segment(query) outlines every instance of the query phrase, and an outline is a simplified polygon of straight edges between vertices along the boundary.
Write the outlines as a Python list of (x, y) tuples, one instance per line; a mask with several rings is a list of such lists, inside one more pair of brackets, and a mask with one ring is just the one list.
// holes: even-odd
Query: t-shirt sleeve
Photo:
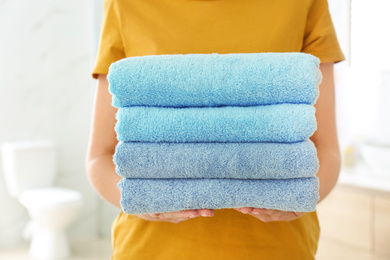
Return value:
[(331, 18), (330, 14), (327, 0), (312, 0), (308, 10), (307, 22), (306, 25), (302, 51), (303, 52), (311, 54), (319, 58), (321, 63), (332, 62), (338, 62), (346, 59), (345, 58), (339, 44), (333, 24)]
[(118, 9), (114, 1), (110, 0), (106, 0), (104, 3), (104, 10), (103, 21), (101, 30), (99, 46), (95, 63), (92, 73), (93, 78), (97, 78), (97, 74), (107, 74), (110, 65), (114, 62), (123, 58), (125, 58), (125, 54), (120, 27), (120, 19)]

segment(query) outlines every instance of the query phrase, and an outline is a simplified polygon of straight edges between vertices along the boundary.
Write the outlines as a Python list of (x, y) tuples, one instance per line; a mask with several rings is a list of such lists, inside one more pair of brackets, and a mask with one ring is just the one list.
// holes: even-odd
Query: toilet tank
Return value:
[(56, 170), (56, 146), (53, 141), (45, 140), (40, 141), (25, 141), (2, 143), (2, 161), (4, 177), (7, 189), (11, 195), (18, 197), (23, 190), (47, 187), (53, 186)]

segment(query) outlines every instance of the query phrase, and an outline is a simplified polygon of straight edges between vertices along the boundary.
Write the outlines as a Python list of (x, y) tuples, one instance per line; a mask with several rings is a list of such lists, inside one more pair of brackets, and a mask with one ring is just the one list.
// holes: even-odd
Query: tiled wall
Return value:
[[(93, 27), (97, 16), (91, 16), (91, 3), (96, 4), (96, 8), (102, 9), (102, 1), (73, 0), (63, 1), (41, 0), (32, 1), (26, 0), (0, 1), (0, 144), (7, 141), (49, 139), (56, 141), (58, 145), (58, 177), (55, 185), (80, 190), (84, 197), (84, 206), (78, 219), (69, 231), (70, 237), (82, 237), (95, 236), (102, 233), (109, 235), (111, 222), (117, 211), (98, 197), (87, 180), (84, 163), (88, 140), (95, 82), (90, 77), (96, 42)], [(6, 190), (0, 163), (0, 249), (14, 246), (24, 243), (21, 237), (21, 232), (28, 219), (26, 211), (15, 198), (10, 197)]]

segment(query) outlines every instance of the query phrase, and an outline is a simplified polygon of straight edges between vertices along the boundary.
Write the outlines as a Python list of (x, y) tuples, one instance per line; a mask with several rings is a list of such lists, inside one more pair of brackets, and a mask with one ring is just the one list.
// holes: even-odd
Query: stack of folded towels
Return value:
[(318, 86), (321, 80), (318, 58), (302, 53), (252, 53), (248, 54), (210, 54), (156, 55), (126, 58), (110, 65), (108, 78), (114, 106), (118, 108), (116, 130), (119, 142), (114, 155), (117, 173), (123, 178), (118, 185), (121, 191), (121, 206), (125, 213), (136, 214), (170, 212), (191, 209), (213, 209), (250, 207), (302, 212), (314, 211), (318, 200), (319, 181), (315, 175), (318, 170), (318, 160), (315, 146), (309, 139), (316, 129), (315, 109), (313, 105), (318, 97)]

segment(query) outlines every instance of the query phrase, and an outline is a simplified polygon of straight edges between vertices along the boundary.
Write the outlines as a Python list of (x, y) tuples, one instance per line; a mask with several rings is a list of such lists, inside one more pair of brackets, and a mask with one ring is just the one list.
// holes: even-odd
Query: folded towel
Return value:
[(319, 69), (319, 59), (309, 54), (301, 53), (249, 53), (215, 54), (156, 55), (126, 58), (114, 63), (110, 67), (108, 77), (110, 91), (113, 95), (113, 105), (117, 107), (134, 106), (192, 107), (197, 106), (252, 106), (285, 103), (297, 103), (314, 104), (318, 96), (318, 86), (321, 80), (321, 73)]
[(317, 176), (309, 178), (286, 179), (280, 180), (254, 180), (250, 179), (246, 180), (234, 179), (122, 179), (118, 185), (121, 191), (121, 206), (124, 212), (131, 214), (136, 214), (157, 213), (178, 211), (192, 209), (201, 209), (205, 208), (212, 209), (250, 207), (273, 209), (286, 211), (307, 212), (314, 211), (319, 197), (318, 192), (319, 184)]
[(118, 142), (114, 156), (114, 162), (116, 166), (116, 171), (121, 177), (128, 178), (225, 178), (248, 179), (278, 179), (312, 177), (318, 172), (318, 160), (315, 145), (309, 140), (297, 143), (159, 143), (137, 142)]
[(218, 107), (184, 108), (136, 107), (119, 108), (117, 115), (117, 123), (115, 129), (117, 133), (118, 141), (170, 142), (299, 142), (307, 139), (313, 134), (316, 129), (315, 109), (312, 105), (298, 104), (281, 104), (275, 105), (248, 107)]

